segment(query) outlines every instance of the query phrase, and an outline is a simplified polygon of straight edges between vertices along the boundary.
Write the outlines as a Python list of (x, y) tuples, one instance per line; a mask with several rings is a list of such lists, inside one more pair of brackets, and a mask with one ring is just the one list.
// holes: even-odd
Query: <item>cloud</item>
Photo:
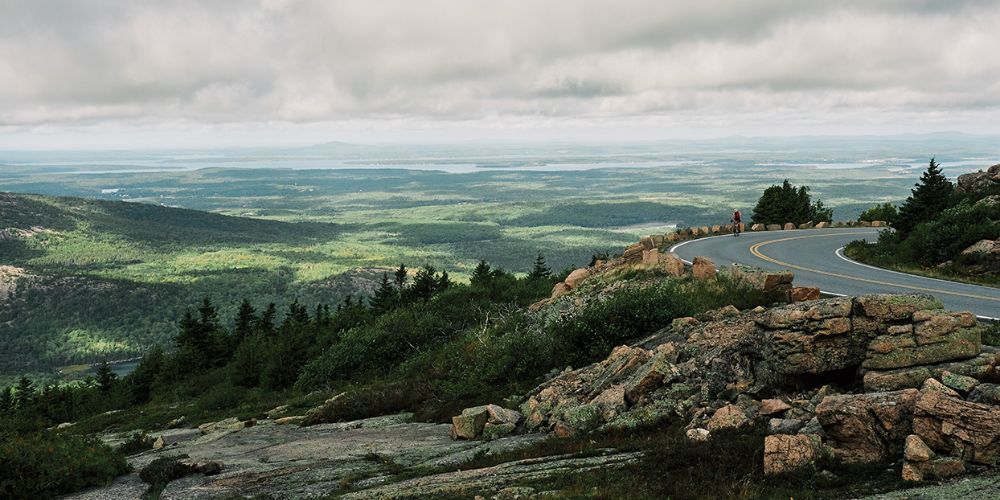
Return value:
[(191, 122), (208, 124), (390, 121), (407, 123), (574, 120), (611, 123), (636, 119), (707, 125), (765, 119), (805, 124), (876, 116), (899, 122), (951, 113), (974, 122), (997, 117), (1000, 106), (1000, 40), (993, 34), (1000, 20), (1000, 2), (907, 0), (821, 2), (783, 1), (660, 0), (440, 1), (357, 1), (235, 0), (148, 2), (34, 0), (30, 2), (0, 2), (0, 126), (9, 129), (96, 124)]

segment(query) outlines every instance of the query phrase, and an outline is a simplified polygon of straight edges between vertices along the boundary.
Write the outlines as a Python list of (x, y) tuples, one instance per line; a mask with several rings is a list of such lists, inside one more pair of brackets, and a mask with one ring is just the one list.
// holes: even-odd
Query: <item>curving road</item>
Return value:
[(739, 263), (767, 269), (784, 269), (794, 271), (796, 284), (803, 286), (816, 286), (827, 293), (838, 295), (858, 295), (876, 293), (929, 293), (940, 299), (948, 310), (969, 311), (983, 318), (996, 319), (1000, 316), (1000, 289), (922, 277), (873, 267), (853, 261), (843, 255), (842, 247), (851, 241), (859, 239), (876, 240), (879, 230), (868, 228), (844, 228), (743, 233), (739, 238), (732, 235), (717, 236), (682, 242), (670, 249), (688, 263), (696, 256), (706, 256), (720, 266)]

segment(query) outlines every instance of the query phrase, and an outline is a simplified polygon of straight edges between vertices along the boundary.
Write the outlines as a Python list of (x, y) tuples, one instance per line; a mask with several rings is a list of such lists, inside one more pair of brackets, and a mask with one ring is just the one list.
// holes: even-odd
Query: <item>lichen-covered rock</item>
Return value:
[(475, 439), (481, 434), (489, 418), (489, 414), (484, 407), (478, 407), (478, 409), (467, 409), (460, 415), (452, 417), (452, 436), (456, 439)]
[(676, 277), (683, 275), (685, 270), (683, 261), (677, 256), (671, 253), (660, 254), (657, 264), (666, 274)]
[(961, 475), (965, 473), (965, 464), (959, 459), (952, 457), (943, 457), (921, 462), (906, 462), (903, 467), (902, 472), (902, 480), (910, 482), (919, 482), (930, 479), (937, 480), (947, 479)]
[(960, 398), (961, 396), (955, 391), (933, 378), (927, 378), (924, 382), (920, 389), (922, 393), (929, 392), (936, 392), (951, 397)]
[(775, 271), (765, 270), (743, 266), (734, 265), (725, 268), (721, 272), (734, 281), (741, 284), (766, 293), (771, 301), (784, 301), (792, 287), (794, 276), (791, 271)]
[(636, 403), (645, 395), (663, 384), (668, 383), (679, 378), (680, 373), (673, 363), (677, 361), (678, 351), (674, 343), (667, 343), (657, 347), (652, 357), (638, 369), (634, 376), (626, 383), (625, 390), (626, 401), (632, 404)]
[(986, 171), (974, 172), (960, 175), (957, 180), (957, 190), (964, 193), (979, 193), (987, 191), (1000, 185), (1000, 164), (989, 167)]
[(922, 345), (915, 343), (911, 337), (898, 336), (892, 337), (881, 336), (872, 341), (868, 354), (863, 366), (872, 369), (888, 369), (932, 364), (948, 361), (972, 358), (979, 354), (979, 345), (981, 341), (981, 332), (977, 329), (970, 328), (956, 331), (937, 343)]
[(931, 391), (921, 393), (915, 404), (913, 423), (913, 433), (919, 435), (924, 442), (933, 449), (948, 455), (960, 457), (971, 462), (986, 464), (994, 464), (1000, 456), (1000, 406), (966, 401)]
[(904, 458), (909, 461), (921, 462), (931, 460), (935, 455), (933, 451), (928, 447), (918, 435), (912, 434), (906, 437), (904, 448)]
[(898, 453), (906, 436), (912, 433), (914, 408), (920, 393), (914, 389), (881, 393), (836, 395), (826, 397), (816, 408), (816, 415), (828, 437), (836, 457), (848, 463), (875, 463)]
[(578, 288), (579, 284), (591, 275), (590, 270), (586, 268), (581, 268), (575, 270), (570, 273), (564, 281), (565, 285), (570, 289)]
[(988, 383), (982, 383), (975, 387), (970, 393), (967, 399), (970, 401), (975, 402), (996, 405), (1000, 405), (1000, 385)]
[(866, 371), (863, 377), (863, 383), (865, 392), (891, 391), (909, 388), (919, 388), (931, 375), (930, 370), (926, 367), (916, 367), (891, 370), (872, 370)]
[(693, 428), (686, 431), (686, 436), (689, 440), (699, 442), (703, 442), (709, 440), (711, 435), (709, 430), (702, 428)]
[(601, 422), (601, 412), (599, 406), (592, 404), (586, 404), (570, 407), (563, 412), (561, 420), (556, 423), (555, 429), (557, 437), (570, 437), (589, 432), (597, 428)]
[(820, 289), (813, 287), (793, 287), (790, 293), (790, 302), (799, 302), (817, 300), (820, 298)]
[(787, 403), (780, 399), (772, 398), (774, 399), (766, 399), (762, 400), (759, 412), (762, 415), (772, 415), (782, 413), (793, 408)]
[(709, 420), (707, 426), (709, 431), (715, 431), (725, 429), (740, 429), (748, 426), (753, 423), (748, 417), (743, 409), (736, 405), (731, 404), (718, 409)]
[(943, 309), (943, 305), (935, 298), (929, 295), (906, 295), (877, 294), (857, 297), (855, 303), (858, 313), (877, 320), (889, 321), (908, 320), (917, 310)]
[(487, 422), (483, 428), (482, 437), (487, 440), (494, 440), (511, 434), (516, 430), (516, 425), (512, 423), (505, 423), (495, 424)]
[(796, 419), (791, 419), (773, 418), (768, 420), (767, 434), (796, 434), (804, 425), (803, 421)]
[(962, 393), (968, 393), (974, 389), (979, 383), (977, 379), (967, 376), (953, 373), (946, 370), (941, 373), (941, 382), (946, 386)]
[(692, 276), (697, 279), (704, 280), (715, 278), (717, 271), (715, 263), (707, 257), (698, 256), (694, 258), (692, 265)]
[(820, 456), (820, 445), (817, 438), (805, 435), (784, 435), (778, 434), (765, 437), (764, 446), (764, 475), (773, 475), (793, 472), (813, 465)]

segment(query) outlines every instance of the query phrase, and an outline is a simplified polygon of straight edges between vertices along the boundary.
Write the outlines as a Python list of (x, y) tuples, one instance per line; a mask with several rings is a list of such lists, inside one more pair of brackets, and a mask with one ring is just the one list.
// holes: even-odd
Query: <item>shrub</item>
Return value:
[(136, 432), (129, 436), (118, 448), (118, 452), (125, 456), (129, 456), (143, 452), (152, 449), (154, 441), (153, 438), (144, 432)]
[(887, 202), (880, 205), (875, 205), (864, 211), (859, 215), (858, 220), (871, 222), (874, 221), (887, 221), (890, 225), (895, 224), (898, 217), (898, 212), (896, 206)]
[(983, 239), (1000, 239), (1000, 218), (994, 213), (998, 210), (981, 205), (974, 205), (963, 202), (946, 210), (935, 219), (918, 224), (900, 246), (901, 253), (904, 259), (925, 266), (932, 266), (958, 257), (962, 250)]
[(130, 471), (123, 455), (94, 438), (41, 432), (23, 436), (0, 436), (0, 497), (5, 498), (49, 497), (72, 492), (88, 487), (107, 484), (116, 477)]

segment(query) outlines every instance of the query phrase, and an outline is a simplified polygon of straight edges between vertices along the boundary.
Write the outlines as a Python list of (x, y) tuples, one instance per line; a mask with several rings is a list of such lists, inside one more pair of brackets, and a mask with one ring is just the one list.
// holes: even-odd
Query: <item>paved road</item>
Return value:
[(939, 298), (949, 310), (970, 311), (981, 317), (1000, 318), (1000, 289), (933, 279), (876, 268), (847, 259), (840, 249), (850, 241), (861, 239), (872, 241), (877, 238), (878, 230), (869, 228), (846, 228), (744, 233), (739, 237), (728, 235), (693, 240), (677, 244), (671, 249), (685, 261), (690, 261), (696, 256), (708, 256), (720, 266), (738, 263), (769, 269), (786, 269), (795, 272), (795, 283), (801, 286), (817, 286), (826, 293), (854, 295), (877, 293), (929, 293)]

